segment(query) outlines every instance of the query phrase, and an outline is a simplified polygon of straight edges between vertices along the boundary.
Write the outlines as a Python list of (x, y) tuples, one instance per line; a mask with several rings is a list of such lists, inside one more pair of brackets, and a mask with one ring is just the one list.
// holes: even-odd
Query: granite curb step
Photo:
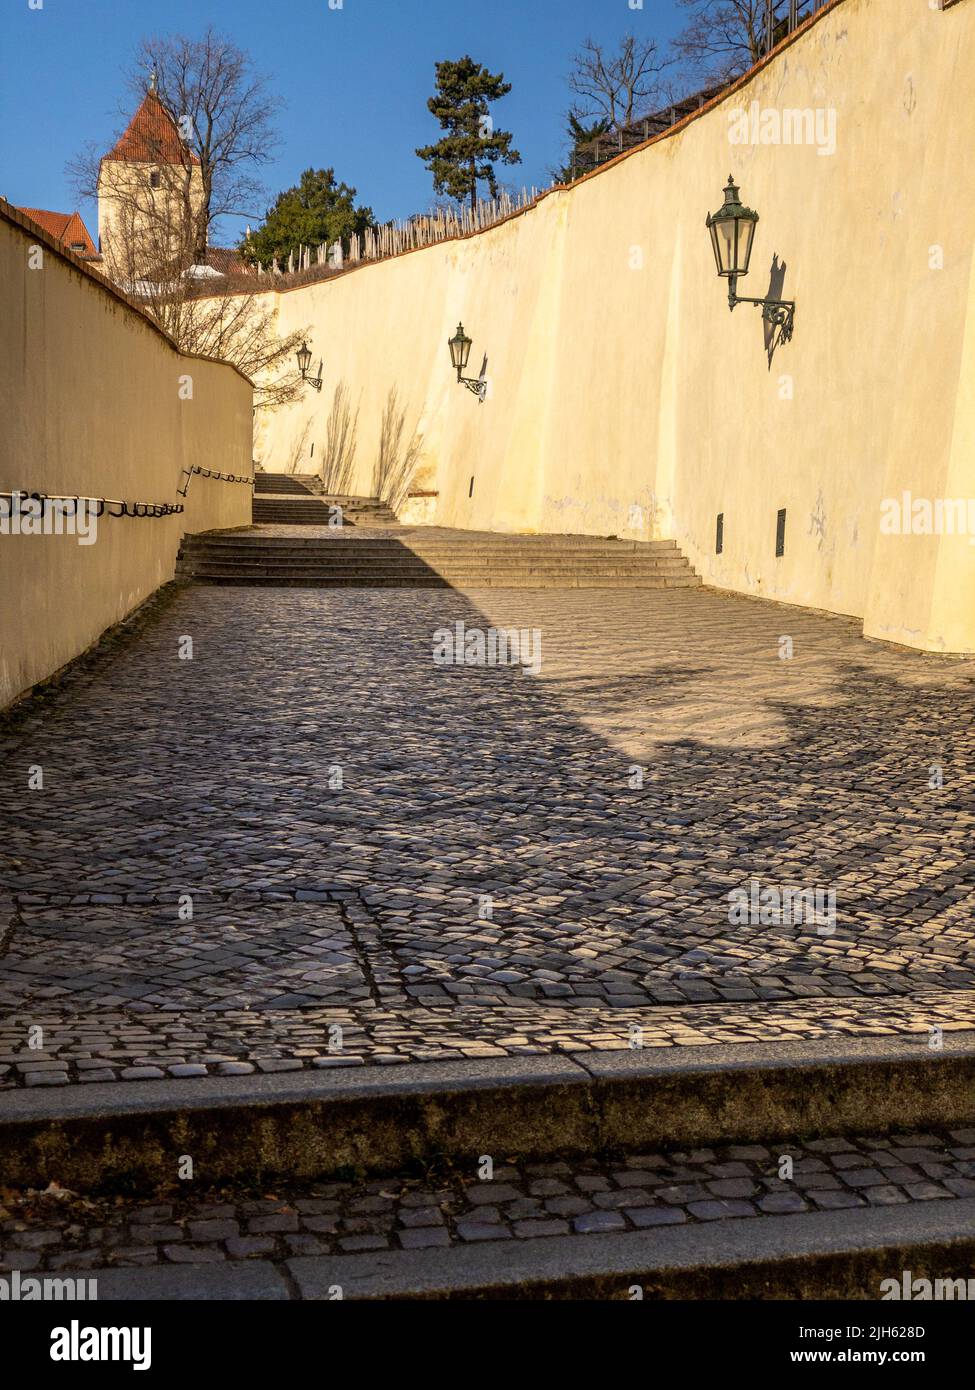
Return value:
[(315, 1178), (343, 1171), (387, 1173), (445, 1158), (464, 1160), (486, 1151), (537, 1159), (785, 1138), (811, 1139), (831, 1134), (965, 1126), (975, 1122), (975, 1034), (955, 1032), (935, 1054), (919, 1039), (888, 1038), (661, 1050), (666, 1055), (616, 1051), (387, 1066), (338, 1065), (312, 1071), (157, 1081), (92, 1083), (82, 1088), (13, 1090), (0, 1095), (0, 1172), (11, 1187), (44, 1186), (52, 1180), (81, 1192), (114, 1188), (140, 1192), (171, 1178), (177, 1156), (191, 1153), (200, 1179), (213, 1183)]
[[(192, 1300), (550, 1300), (717, 1299), (742, 1300), (881, 1299), (883, 1280), (926, 1279), (969, 1279), (975, 1258), (975, 1199), (897, 1207), (730, 1220), (706, 1226), (667, 1227), (618, 1235), (571, 1235), (475, 1246), (292, 1258), (279, 1265), (259, 1260), (213, 1265), (182, 1265), (76, 1271), (76, 1278), (97, 1280), (98, 1301)], [(72, 1277), (66, 1268), (57, 1277)]]

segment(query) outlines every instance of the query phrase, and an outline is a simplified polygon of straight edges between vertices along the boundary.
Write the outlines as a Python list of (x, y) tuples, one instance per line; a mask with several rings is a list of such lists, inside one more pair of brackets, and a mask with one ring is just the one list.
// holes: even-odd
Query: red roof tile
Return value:
[(248, 263), (243, 260), (235, 249), (211, 246), (207, 248), (206, 265), (224, 275), (247, 273), (250, 269)]
[[(180, 164), (185, 162), (187, 151), (175, 122), (163, 106), (157, 94), (150, 90), (115, 147), (105, 158), (133, 163)], [(192, 164), (199, 164), (199, 158), (191, 153), (189, 157)]]
[(78, 212), (66, 213), (23, 207), (19, 207), (19, 211), (34, 221), (62, 245), (74, 250), (82, 245), (83, 249), (76, 253), (86, 257), (95, 257), (98, 253), (93, 241)]

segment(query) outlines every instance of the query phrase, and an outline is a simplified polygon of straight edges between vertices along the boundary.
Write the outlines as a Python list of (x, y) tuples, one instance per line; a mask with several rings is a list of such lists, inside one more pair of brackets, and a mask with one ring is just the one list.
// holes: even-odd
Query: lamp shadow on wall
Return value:
[[(774, 252), (770, 268), (768, 287), (764, 297), (767, 299), (780, 300), (784, 297), (783, 291), (787, 268), (787, 263), (778, 259), (778, 254)], [(777, 326), (763, 318), (764, 344), (770, 372), (775, 352), (781, 340)]]

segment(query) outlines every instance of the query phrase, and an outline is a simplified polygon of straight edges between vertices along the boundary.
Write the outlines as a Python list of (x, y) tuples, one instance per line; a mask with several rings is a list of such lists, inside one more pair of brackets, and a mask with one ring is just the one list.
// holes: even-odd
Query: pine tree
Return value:
[(250, 260), (266, 266), (276, 257), (280, 261), (286, 261), (290, 252), (302, 246), (314, 247), (347, 239), (376, 225), (371, 208), (355, 207), (356, 188), (336, 182), (334, 168), (324, 170), (308, 169), (302, 173), (299, 184), (280, 193), (267, 214), (264, 224), (240, 245), (241, 254)]
[(460, 202), (469, 200), (472, 210), (476, 207), (478, 184), (485, 181), (493, 198), (497, 196), (498, 188), (495, 167), (496, 163), (515, 164), (521, 161), (520, 153), (512, 148), (513, 134), (494, 129), (488, 105), (512, 91), (502, 74), (492, 74), (468, 55), (458, 60), (436, 63), (437, 92), (428, 102), (428, 108), (447, 133), (437, 142), (415, 151), (432, 173), (436, 192)]
[(560, 169), (551, 171), (555, 183), (568, 184), (580, 173), (585, 172), (595, 164), (590, 148), (598, 137), (608, 132), (610, 128), (610, 122), (604, 117), (586, 122), (570, 111), (567, 115), (567, 133), (571, 148), (571, 153), (567, 161)]

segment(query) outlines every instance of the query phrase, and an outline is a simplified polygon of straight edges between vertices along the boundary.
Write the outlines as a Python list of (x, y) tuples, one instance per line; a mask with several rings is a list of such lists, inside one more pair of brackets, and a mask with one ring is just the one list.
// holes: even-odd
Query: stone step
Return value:
[(344, 566), (322, 567), (294, 566), (231, 566), (197, 562), (180, 567), (183, 573), (197, 577), (238, 577), (242, 579), (281, 579), (361, 582), (365, 584), (373, 579), (408, 583), (415, 579), (441, 579), (452, 583), (463, 579), (486, 580), (498, 584), (514, 579), (563, 580), (569, 581), (621, 579), (643, 582), (697, 580), (688, 568), (647, 568), (630, 569), (619, 567), (477, 567), (473, 566), (448, 568), (428, 567), (364, 567)]
[(694, 574), (687, 565), (646, 563), (628, 566), (609, 561), (599, 564), (584, 565), (568, 563), (438, 563), (386, 563), (364, 564), (353, 559), (326, 564), (317, 564), (300, 561), (265, 563), (259, 560), (229, 562), (216, 557), (191, 557), (181, 561), (181, 567), (185, 572), (218, 571), (222, 573), (318, 575), (385, 575), (391, 577), (407, 577), (433, 574), (451, 577), (459, 575), (494, 575), (535, 574), (542, 576), (575, 575), (653, 577), (672, 577)]
[[(328, 587), (581, 588), (696, 588), (702, 583), (672, 540), (645, 543), (597, 537), (494, 535), (490, 533), (442, 533), (426, 536), (408, 532), (410, 544), (389, 536), (336, 535), (334, 527), (326, 537), (265, 536), (258, 532), (215, 533), (184, 538), (177, 566), (178, 577), (208, 584)], [(319, 517), (328, 511), (324, 504), (298, 504)]]
[[(342, 507), (341, 512), (330, 505), (323, 508), (327, 514), (324, 525), (331, 518), (333, 524), (341, 517), (369, 518), (383, 525), (394, 525), (399, 524), (392, 512), (379, 512), (361, 507)], [(320, 516), (324, 504), (315, 498), (308, 498), (307, 503), (299, 501), (298, 506), (302, 507), (302, 516)], [(255, 517), (255, 525), (261, 525), (271, 519), (272, 508), (263, 502), (255, 502), (254, 512), (260, 512), (260, 517)], [(282, 518), (287, 519), (282, 508)], [(288, 516), (295, 514), (288, 509)], [(316, 521), (316, 525), (322, 525), (321, 521)]]
[(310, 497), (304, 500), (290, 503), (264, 501), (255, 497), (252, 509), (254, 521), (294, 518), (300, 522), (311, 518), (317, 525), (320, 516), (326, 524), (329, 517), (335, 515), (334, 509), (314, 498)]
[(367, 578), (371, 576), (406, 579), (431, 575), (452, 579), (459, 576), (492, 576), (585, 577), (675, 578), (694, 575), (690, 567), (677, 565), (651, 565), (625, 566), (609, 563), (597, 566), (524, 564), (391, 565), (387, 564), (363, 565), (352, 562), (318, 565), (285, 562), (277, 564), (245, 563), (229, 563), (216, 559), (193, 558), (180, 563), (184, 573), (199, 574), (206, 572), (255, 577), (280, 575), (305, 576), (342, 576)]
[(309, 497), (313, 496), (312, 490), (302, 484), (292, 484), (284, 480), (267, 481), (255, 478), (254, 492), (256, 496), (265, 495), (279, 495), (299, 497)]
[(313, 554), (224, 553), (194, 550), (182, 552), (181, 559), (187, 568), (216, 567), (230, 570), (272, 572), (279, 570), (318, 572), (340, 571), (401, 573), (450, 572), (487, 572), (648, 573), (691, 573), (689, 565), (680, 557), (655, 556), (645, 557), (621, 556), (580, 557), (571, 554), (526, 556), (488, 555), (421, 556), (412, 554), (371, 556), (353, 553), (336, 544), (331, 555)]
[(188, 537), (184, 539), (184, 551), (213, 554), (231, 554), (235, 556), (296, 553), (330, 556), (337, 553), (359, 555), (373, 559), (415, 556), (421, 559), (558, 557), (571, 556), (587, 562), (601, 558), (629, 558), (644, 560), (672, 557), (687, 562), (672, 543), (662, 542), (630, 548), (623, 545), (561, 546), (530, 543), (523, 545), (492, 545), (484, 542), (427, 544), (401, 542), (392, 538), (372, 538), (356, 535), (342, 538), (300, 537)]
[[(906, 1270), (911, 1281), (969, 1280), (975, 1251), (975, 1198), (791, 1215), (777, 1215), (662, 1226), (642, 1231), (452, 1241), (443, 1226), (419, 1233), (432, 1248), (378, 1248), (359, 1253), (287, 1255), (287, 1245), (279, 1258), (226, 1258), (217, 1244), (213, 1262), (168, 1263), (129, 1268), (88, 1262), (54, 1265), (59, 1278), (97, 1279), (98, 1303), (154, 1301), (332, 1301), (340, 1289), (342, 1301), (442, 1300), (605, 1301), (659, 1300), (756, 1301), (879, 1300), (891, 1277), (902, 1287)], [(790, 1327), (786, 1346), (820, 1352), (826, 1343), (811, 1340), (807, 1349)], [(926, 1311), (916, 1309), (898, 1320), (912, 1326), (930, 1321)], [(937, 1351), (944, 1350), (946, 1322), (936, 1322)], [(955, 1359), (960, 1362), (963, 1319), (949, 1324), (958, 1331)], [(776, 1347), (776, 1365), (788, 1365), (787, 1350)], [(888, 1361), (895, 1350), (924, 1342), (887, 1344)], [(225, 1207), (235, 1195), (220, 1191), (214, 1196)], [(818, 1326), (813, 1310), (801, 1320)], [(416, 1227), (407, 1227), (402, 1234), (407, 1241)], [(135, 1204), (127, 1197), (121, 1215)]]
[(311, 498), (308, 503), (299, 504), (300, 510), (288, 510), (272, 508), (255, 500), (252, 510), (252, 519), (255, 524), (326, 525), (354, 524), (358, 521), (364, 520), (373, 525), (392, 526), (398, 524), (394, 514), (346, 509), (341, 514)]
[(496, 552), (415, 552), (404, 547), (397, 551), (367, 552), (353, 545), (335, 541), (320, 548), (304, 551), (288, 549), (274, 550), (255, 547), (237, 550), (221, 548), (192, 547), (182, 553), (190, 559), (223, 563), (269, 565), (280, 564), (306, 566), (354, 565), (401, 568), (421, 568), (432, 563), (475, 567), (498, 566), (530, 567), (554, 565), (573, 568), (615, 566), (633, 569), (667, 567), (688, 568), (686, 559), (673, 551), (645, 555), (623, 552), (584, 555), (574, 551)]
[(933, 1052), (916, 1036), (815, 1038), (804, 1042), (737, 1043), (619, 1051), (591, 1050), (540, 1057), (489, 1058), (382, 1066), (340, 1066), (296, 1072), (183, 1080), (101, 1082), (66, 1088), (7, 1090), (0, 1113), (0, 1148), (5, 1186), (42, 1188), (53, 1180), (78, 1192), (115, 1188), (134, 1192), (172, 1181), (172, 1153), (190, 1153), (211, 1184), (313, 1180), (349, 1167), (381, 1175), (433, 1161), (471, 1164), (471, 1156), (488, 1153), (534, 1161), (609, 1153), (642, 1154), (733, 1144), (773, 1146), (843, 1134), (876, 1135), (964, 1129), (975, 1124), (975, 1034), (946, 1032), (943, 1052)]
[(389, 510), (386, 505), (374, 499), (335, 498), (309, 492), (290, 494), (263, 491), (260, 497), (261, 504), (268, 505), (277, 503), (299, 507), (309, 503), (340, 507), (346, 510), (369, 510), (380, 511)]
[(308, 483), (287, 477), (273, 478), (258, 473), (255, 477), (255, 488), (264, 491), (278, 491), (290, 493), (310, 493), (313, 489)]
[(310, 497), (301, 501), (287, 502), (280, 499), (267, 499), (255, 498), (253, 505), (253, 513), (268, 516), (275, 514), (301, 516), (311, 516), (324, 510), (331, 515), (341, 515), (382, 518), (395, 516), (389, 509), (344, 507), (339, 504), (326, 504), (315, 498)]
[[(532, 535), (511, 535), (455, 532), (427, 534), (422, 528), (403, 528), (403, 538), (367, 533), (350, 538), (352, 543), (393, 549), (405, 545), (412, 549), (425, 550), (485, 548), (518, 551), (531, 548), (550, 550), (561, 549), (583, 552), (602, 549), (609, 552), (648, 553), (654, 550), (677, 550), (676, 542), (671, 539), (659, 539), (651, 541), (623, 541), (612, 538)], [(215, 531), (187, 537), (193, 544), (236, 545), (328, 544), (330, 538), (305, 535), (287, 536), (269, 534), (258, 527), (250, 530)]]
[(255, 487), (264, 490), (280, 489), (281, 491), (296, 492), (300, 491), (307, 492), (311, 490), (309, 483), (290, 475), (271, 475), (256, 473), (254, 479)]
[(183, 576), (204, 584), (278, 587), (441, 588), (467, 589), (488, 588), (577, 588), (658, 589), (699, 587), (703, 581), (696, 575), (670, 579), (647, 576), (601, 576), (589, 574), (572, 574), (549, 576), (526, 574), (500, 575), (494, 573), (438, 575), (433, 573), (393, 576), (373, 573), (366, 576), (343, 576), (328, 572), (317, 576), (293, 576), (285, 573), (261, 577), (227, 573), (199, 571)]

